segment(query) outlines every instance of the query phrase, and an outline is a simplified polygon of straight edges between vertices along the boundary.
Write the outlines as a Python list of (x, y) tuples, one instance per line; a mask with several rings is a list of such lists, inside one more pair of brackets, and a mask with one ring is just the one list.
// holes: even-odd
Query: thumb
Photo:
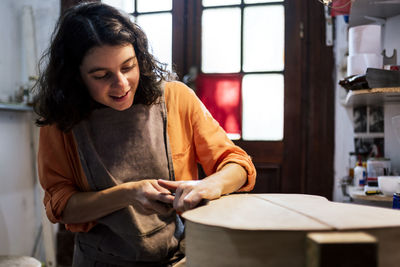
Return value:
[(175, 191), (180, 183), (182, 182), (178, 181), (173, 181), (158, 179), (158, 184), (163, 187), (171, 191), (175, 192)]

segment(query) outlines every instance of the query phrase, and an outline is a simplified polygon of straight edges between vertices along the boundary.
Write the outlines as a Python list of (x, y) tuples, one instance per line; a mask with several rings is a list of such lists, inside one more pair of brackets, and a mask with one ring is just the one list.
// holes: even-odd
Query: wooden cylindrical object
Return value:
[(400, 211), (390, 209), (331, 202), (322, 197), (309, 195), (291, 194), (235, 194), (212, 201), (206, 205), (184, 213), (183, 216), (186, 220), (186, 267), (204, 266), (212, 267), (229, 266), (303, 267), (307, 265), (307, 234), (312, 233), (346, 233), (352, 231), (361, 231), (375, 238), (378, 245), (376, 249), (379, 267), (393, 267), (400, 261)]

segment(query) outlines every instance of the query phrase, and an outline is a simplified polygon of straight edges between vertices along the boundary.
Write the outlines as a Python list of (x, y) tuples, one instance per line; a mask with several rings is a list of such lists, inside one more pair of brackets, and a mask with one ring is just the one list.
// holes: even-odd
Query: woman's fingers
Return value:
[[(160, 192), (160, 193), (167, 194), (171, 194), (171, 189), (169, 187), (165, 186), (163, 186), (163, 184), (158, 181), (160, 181), (171, 182), (169, 181), (161, 180), (157, 180), (156, 182), (155, 180), (153, 184), (152, 182), (152, 184), (156, 190)], [(173, 191), (175, 191), (174, 189)]]
[(189, 210), (194, 208), (201, 202), (202, 198), (199, 194), (193, 191), (191, 191), (184, 197), (183, 202), (184, 211)]
[(179, 212), (183, 212), (184, 211), (182, 207), (183, 207), (183, 202), (182, 202), (184, 197), (185, 197), (187, 193), (184, 192), (184, 188), (180, 187), (178, 187), (175, 192), (175, 197), (173, 203), (173, 208)]
[(159, 195), (158, 193), (157, 200), (162, 202), (165, 203), (169, 204), (173, 204), (173, 202), (175, 198), (171, 193), (166, 194), (164, 193), (160, 193)]
[(155, 195), (155, 199), (158, 201), (163, 202), (168, 204), (172, 204), (174, 200), (174, 197), (171, 192), (167, 189), (159, 185), (157, 181), (156, 181), (153, 183), (152, 184), (157, 191), (157, 192)]
[(178, 187), (175, 194), (174, 207), (177, 211), (182, 212), (186, 211), (187, 210), (192, 209), (198, 205), (198, 204), (202, 199), (203, 198), (198, 186), (199, 183), (188, 182), (188, 183), (183, 184)]
[(156, 180), (144, 180), (140, 182), (141, 186), (139, 187), (139, 191), (137, 195), (137, 200), (144, 209), (152, 213), (156, 212), (164, 215), (169, 213), (172, 209), (172, 204), (174, 200), (174, 196), (172, 195), (170, 191), (162, 187), (158, 184)]
[(183, 181), (172, 181), (160, 179), (157, 180), (158, 184), (159, 185), (165, 189), (169, 190), (170, 191), (175, 192), (179, 185), (183, 183)]
[(175, 193), (175, 195), (164, 196), (168, 201), (160, 200), (166, 203), (172, 203), (175, 210), (179, 212), (183, 212), (194, 208), (199, 205), (199, 203), (203, 200), (204, 194), (210, 190), (207, 190), (207, 186), (202, 185), (200, 181), (172, 181), (157, 179), (158, 185)]

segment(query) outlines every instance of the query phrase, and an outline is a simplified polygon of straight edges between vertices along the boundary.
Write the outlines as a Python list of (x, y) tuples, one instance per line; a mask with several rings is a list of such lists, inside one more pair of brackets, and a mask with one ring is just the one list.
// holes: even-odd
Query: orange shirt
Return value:
[[(213, 118), (191, 89), (179, 82), (166, 82), (165, 87), (165, 94), (168, 124), (167, 131), (169, 138), (175, 175), (176, 180), (194, 180), (198, 179), (197, 161), (201, 164), (206, 174), (209, 175), (219, 170), (228, 162), (238, 163), (246, 169), (248, 176), (247, 183), (238, 191), (249, 191), (254, 187), (256, 174), (255, 168), (249, 156), (240, 148), (234, 145), (232, 141), (227, 137), (225, 132)], [(45, 192), (44, 203), (48, 219), (54, 223), (60, 221), (63, 210), (71, 195), (79, 191), (89, 191), (88, 183), (81, 165), (75, 141), (72, 132), (64, 133), (54, 125), (40, 128), (40, 135), (38, 157), (38, 170), (40, 182)], [(67, 229), (74, 231), (88, 231), (96, 222), (66, 225)]]

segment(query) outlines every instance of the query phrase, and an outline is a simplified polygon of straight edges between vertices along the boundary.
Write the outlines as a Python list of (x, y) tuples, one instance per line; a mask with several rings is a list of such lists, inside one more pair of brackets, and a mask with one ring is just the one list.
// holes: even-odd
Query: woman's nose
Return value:
[(113, 82), (113, 87), (115, 87), (126, 88), (129, 84), (127, 77), (122, 73), (120, 72), (119, 71), (115, 77), (115, 80)]

